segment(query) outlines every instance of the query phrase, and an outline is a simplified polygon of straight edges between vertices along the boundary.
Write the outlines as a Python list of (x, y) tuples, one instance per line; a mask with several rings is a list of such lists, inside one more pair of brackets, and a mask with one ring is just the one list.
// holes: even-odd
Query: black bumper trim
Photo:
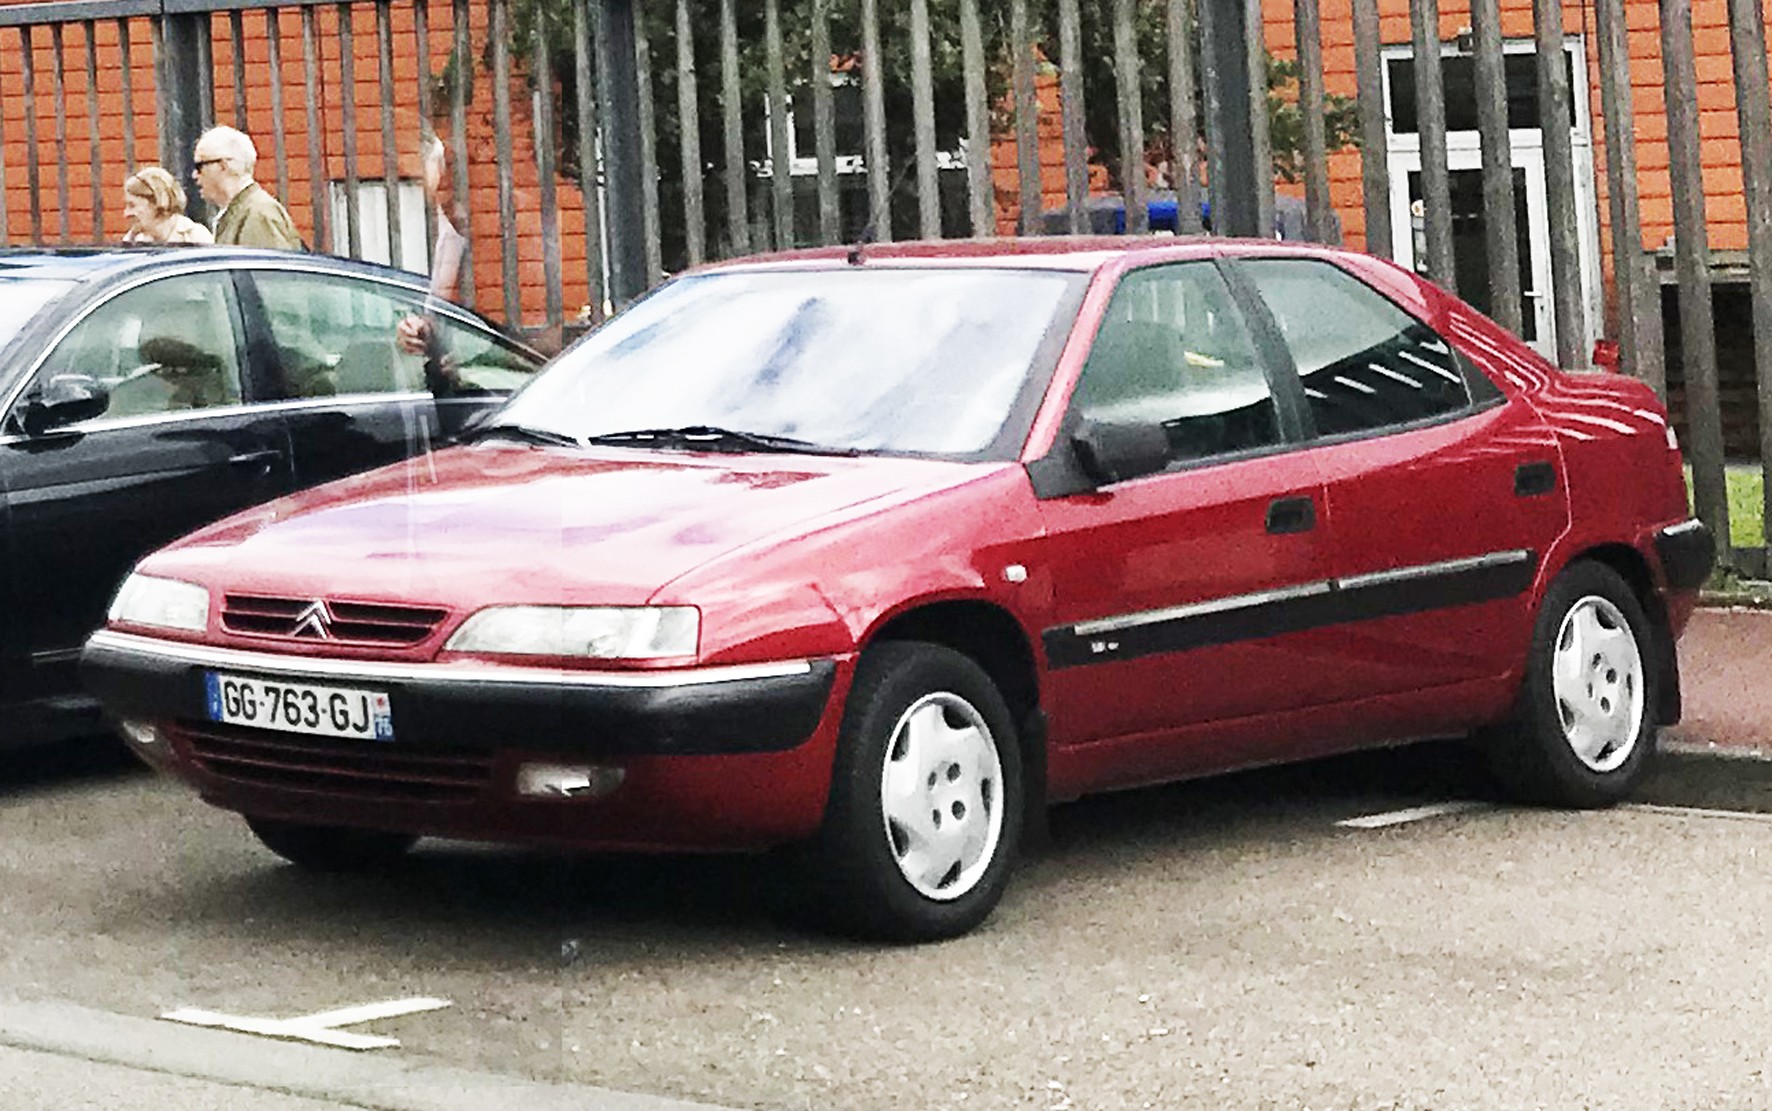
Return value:
[(1670, 588), (1678, 590), (1698, 589), (1707, 581), (1715, 565), (1717, 551), (1714, 537), (1709, 527), (1699, 520), (1693, 519), (1659, 530), (1655, 535), (1654, 546)]
[(252, 667), (202, 662), (94, 641), (82, 652), (81, 675), (87, 688), (113, 717), (208, 720), (204, 673), (217, 671), (292, 682), (351, 686), (389, 692), (396, 746), (406, 743), (476, 749), (510, 748), (584, 756), (711, 755), (786, 751), (807, 741), (825, 712), (837, 667), (832, 660), (814, 660), (801, 673), (659, 686), (599, 685), (545, 681), (484, 683), (458, 677), (315, 677), (270, 666)]

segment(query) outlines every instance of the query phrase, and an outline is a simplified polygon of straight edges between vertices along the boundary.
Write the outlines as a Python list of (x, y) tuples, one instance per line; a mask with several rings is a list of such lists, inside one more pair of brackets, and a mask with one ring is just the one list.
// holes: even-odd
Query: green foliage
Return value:
[[(1112, 61), (1114, 50), (1111, 0), (1082, 0), (1080, 25), (1086, 129), (1091, 146), (1111, 165), (1118, 163), (1118, 93)], [(959, 6), (958, 0), (928, 0), (938, 143), (951, 150), (964, 132), (964, 95)], [(898, 154), (912, 150), (910, 19), (908, 3), (879, 3), (880, 35), (886, 56), (886, 89), (889, 149)], [(1147, 145), (1168, 149), (1166, 5), (1161, 0), (1138, 0), (1134, 23), (1142, 65), (1141, 84)], [(530, 56), (531, 36), (539, 26), (549, 43), (557, 76), (569, 83), (572, 75), (573, 0), (513, 0), (511, 11), (512, 55), (520, 64)], [(1294, 92), (1299, 70), (1296, 61), (1268, 59), (1270, 125), (1276, 172), (1287, 180), (1296, 180), (1302, 155), (1303, 127)], [(761, 118), (768, 83), (762, 2), (734, 4), (740, 44), (741, 98), (758, 109), (746, 113), (747, 125)], [(719, 118), (719, 0), (688, 0), (689, 24), (693, 29), (703, 115)], [(653, 68), (661, 104), (674, 105), (676, 84), (676, 4), (660, 2), (638, 5), (653, 52)], [(784, 59), (790, 88), (818, 70), (810, 56), (813, 0), (780, 0)], [(1008, 0), (979, 0), (993, 104), (1006, 93), (1010, 16)], [(861, 54), (860, 4), (820, 0), (828, 9), (833, 53), (839, 57)], [(1054, 65), (1060, 58), (1057, 0), (1029, 0), (1031, 22), (1043, 53)], [(1353, 144), (1358, 131), (1354, 105), (1348, 98), (1329, 96), (1325, 115), (1331, 151)], [(661, 125), (674, 113), (662, 112)]]
[(432, 103), (437, 113), (447, 113), (452, 102), (457, 85), (461, 85), (464, 102), (471, 103), (474, 95), (474, 78), (475, 68), (472, 57), (462, 57), (458, 51), (452, 50), (447, 59), (442, 70), (432, 75)]
[[(1093, 162), (1104, 166), (1117, 189), (1121, 161), (1117, 82), (1114, 67), (1113, 0), (1080, 0), (1080, 48), (1086, 136)], [(655, 0), (635, 6), (650, 46), (662, 204), (666, 212), (681, 211), (677, 0)], [(810, 29), (815, 2), (828, 12), (832, 58), (841, 60), (861, 55), (860, 4), (854, 0), (780, 0), (783, 58), (789, 95), (829, 69), (829, 60), (812, 58)], [(910, 5), (899, 0), (880, 0), (877, 6), (884, 57), (884, 95), (889, 163), (903, 168), (914, 155)], [(938, 150), (957, 150), (967, 126), (959, 0), (928, 0), (934, 113)], [(704, 176), (724, 162), (723, 87), (720, 57), (721, 0), (683, 0), (692, 32)], [(1165, 0), (1136, 0), (1134, 26), (1139, 54), (1145, 149), (1153, 159), (1167, 158), (1171, 150)], [(517, 71), (527, 72), (537, 30), (549, 44), (561, 105), (574, 104), (573, 0), (511, 0), (511, 53)], [(747, 159), (760, 162), (765, 151), (769, 78), (763, 0), (733, 0), (739, 43), (739, 93)], [(1296, 180), (1302, 171), (1303, 122), (1296, 102), (1297, 63), (1268, 59), (1268, 107), (1275, 173), (1284, 180)], [(978, 0), (986, 59), (987, 96), (1000, 109), (1009, 90), (1010, 0)], [(1031, 27), (1044, 57), (1055, 66), (1060, 59), (1058, 0), (1028, 0)], [(1353, 144), (1357, 135), (1356, 106), (1346, 98), (1330, 96), (1326, 103), (1325, 120), (1330, 151)], [(704, 196), (711, 229), (724, 225), (725, 190), (711, 187)], [(575, 112), (557, 111), (565, 151), (575, 149)], [(667, 260), (681, 250), (681, 229), (665, 228)], [(900, 193), (906, 224), (914, 222), (914, 199)], [(1205, 114), (1197, 75), (1195, 94), (1202, 128)], [(562, 170), (576, 176), (575, 158), (561, 158)]]

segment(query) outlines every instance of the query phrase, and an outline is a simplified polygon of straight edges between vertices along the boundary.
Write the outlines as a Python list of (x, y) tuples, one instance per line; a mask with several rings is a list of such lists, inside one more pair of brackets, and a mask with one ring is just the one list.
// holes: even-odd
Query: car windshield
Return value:
[(575, 346), (507, 406), (492, 423), (585, 442), (597, 439), (648, 446), (718, 450), (816, 449), (977, 456), (998, 444), (1036, 369), (1047, 370), (1041, 344), (1084, 274), (998, 269), (856, 268), (837, 270), (712, 273), (675, 280)]
[(18, 333), (43, 305), (71, 288), (74, 283), (62, 280), (12, 278), (0, 280), (0, 347), (4, 345)]

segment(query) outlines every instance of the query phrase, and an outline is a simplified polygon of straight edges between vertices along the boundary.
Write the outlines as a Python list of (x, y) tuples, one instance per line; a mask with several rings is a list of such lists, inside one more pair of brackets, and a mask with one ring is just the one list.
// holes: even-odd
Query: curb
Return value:
[(366, 1057), (343, 1051), (274, 1041), (217, 1030), (189, 1027), (59, 1002), (0, 1001), (0, 1045), (76, 1059), (380, 1111), (484, 1111), (488, 1108), (521, 1107), (528, 1111), (730, 1111), (734, 1109), (580, 1085), (548, 1083), (389, 1056)]
[(1731, 611), (1754, 611), (1761, 612), (1772, 610), (1772, 593), (1765, 594), (1742, 591), (1699, 591), (1698, 604), (1701, 608)]
[(1702, 809), (1772, 813), (1772, 749), (1756, 747), (1720, 746), (1709, 742), (1663, 737), (1647, 777), (1631, 797), (1634, 802)]

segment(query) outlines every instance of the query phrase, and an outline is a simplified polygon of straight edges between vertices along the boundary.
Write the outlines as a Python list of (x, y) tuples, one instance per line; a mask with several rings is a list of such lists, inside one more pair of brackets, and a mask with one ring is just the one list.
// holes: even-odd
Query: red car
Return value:
[(1044, 239), (857, 247), (744, 260), (675, 279), (571, 349), (459, 446), (236, 514), (140, 562), (83, 653), (84, 677), (141, 755), (234, 812), (277, 854), (319, 870), (383, 865), (424, 835), (626, 850), (793, 847), (814, 906), (837, 928), (887, 939), (940, 939), (975, 927), (1000, 899), (1024, 832), (1050, 802), (1117, 788), (1420, 738), (1475, 736), (1522, 800), (1600, 806), (1628, 793), (1681, 704), (1674, 645), (1714, 559), (1712, 537), (1688, 512), (1678, 447), (1662, 405), (1644, 384), (1614, 374), (1562, 374), (1471, 308), (1390, 264), (1350, 253), (1264, 241)]

